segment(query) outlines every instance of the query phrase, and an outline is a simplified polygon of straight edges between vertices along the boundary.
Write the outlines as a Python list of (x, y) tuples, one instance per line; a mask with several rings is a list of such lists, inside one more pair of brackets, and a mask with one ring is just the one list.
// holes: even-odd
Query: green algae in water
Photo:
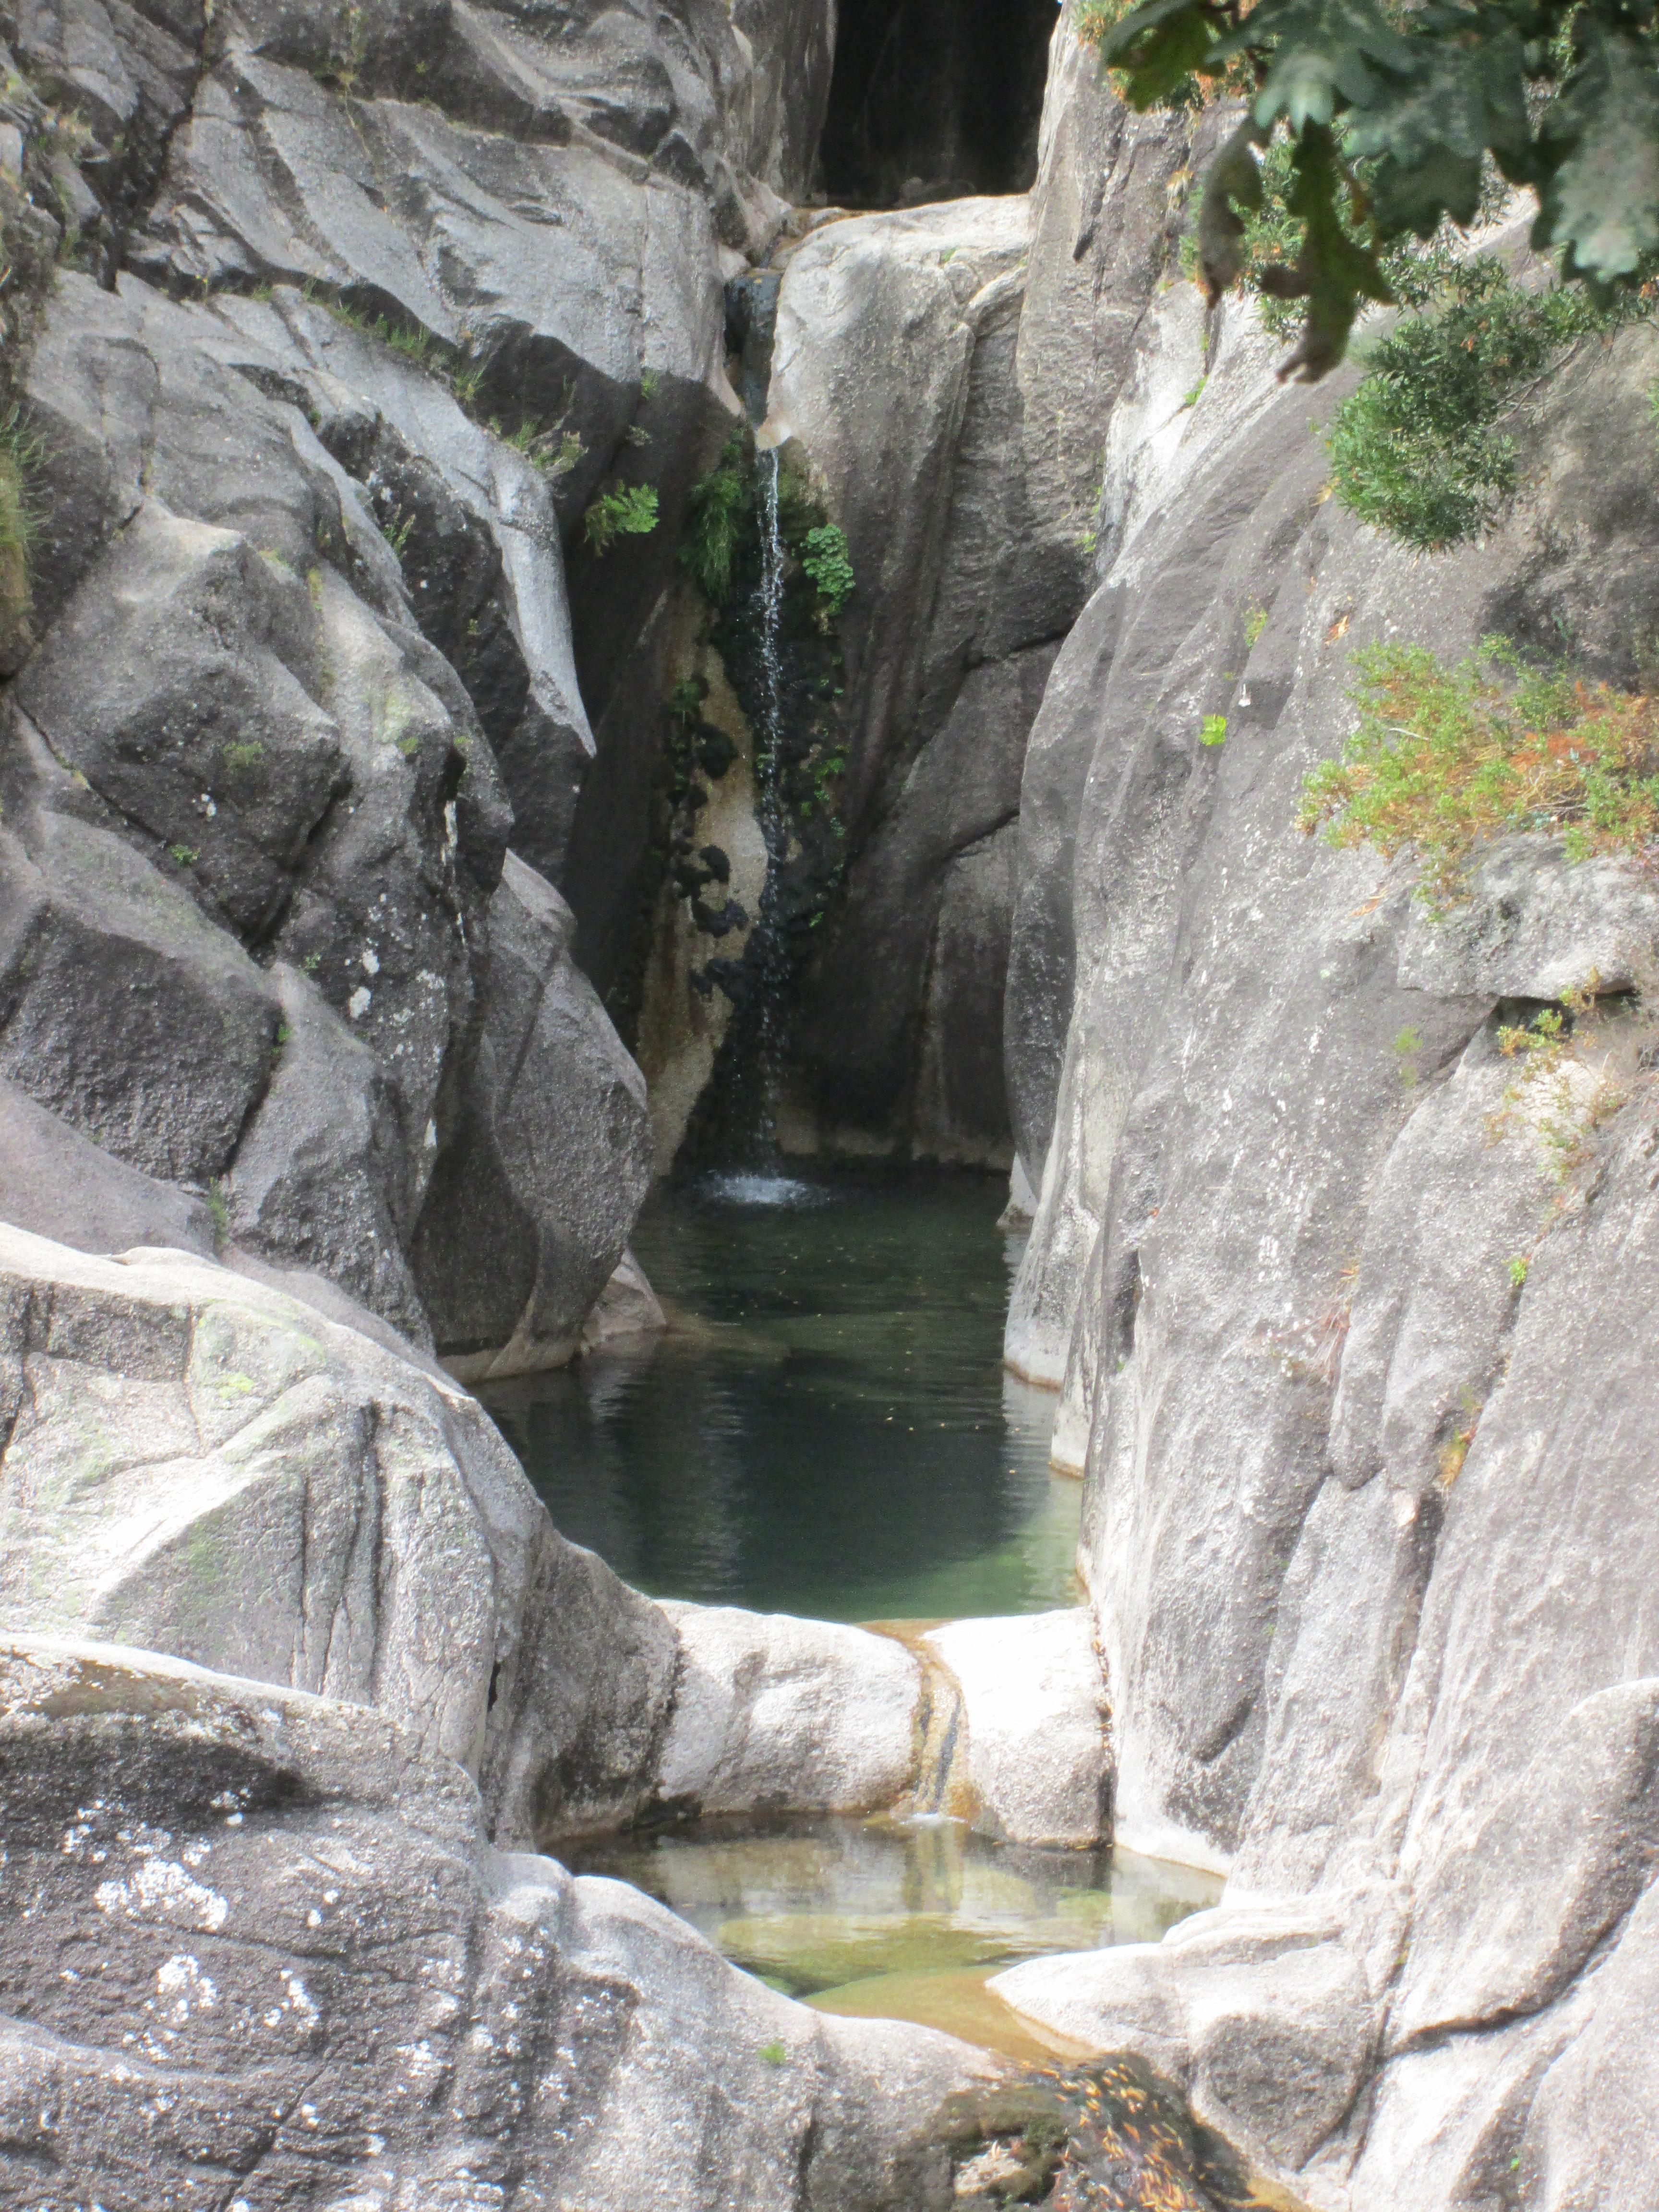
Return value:
[(716, 1177), (653, 1194), (635, 1237), (635, 1250), (678, 1324), (668, 1337), (488, 1390), (485, 1400), (565, 1534), (595, 1549), (626, 1579), (651, 1594), (836, 1620), (937, 1619), (1039, 1611), (1079, 1601), (1074, 1571), (1081, 1489), (1048, 1466), (1055, 1398), (1009, 1376), (1000, 1364), (1003, 1322), (1018, 1243), (996, 1229), (1006, 1186), (988, 1175), (866, 1167), (779, 1177)]

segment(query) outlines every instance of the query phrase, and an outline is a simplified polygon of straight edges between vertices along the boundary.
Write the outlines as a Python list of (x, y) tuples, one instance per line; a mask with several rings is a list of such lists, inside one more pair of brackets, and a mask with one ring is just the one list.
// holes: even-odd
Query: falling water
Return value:
[(768, 856), (768, 874), (757, 922), (752, 958), (755, 993), (753, 1098), (747, 1145), (756, 1163), (769, 1162), (774, 1156), (773, 1103), (782, 1051), (789, 964), (779, 894), (779, 873), (788, 855), (789, 827), (781, 794), (784, 685), (781, 645), (784, 600), (785, 552), (780, 519), (780, 462), (776, 448), (760, 453), (762, 574), (757, 593), (763, 722), (757, 760), (759, 818)]
[(762, 575), (760, 586), (761, 653), (764, 700), (763, 762), (762, 769), (763, 804), (775, 813), (776, 805), (776, 762), (781, 728), (782, 674), (780, 647), (784, 585), (784, 549), (781, 527), (779, 495), (780, 461), (776, 448), (762, 451), (758, 457), (762, 489)]

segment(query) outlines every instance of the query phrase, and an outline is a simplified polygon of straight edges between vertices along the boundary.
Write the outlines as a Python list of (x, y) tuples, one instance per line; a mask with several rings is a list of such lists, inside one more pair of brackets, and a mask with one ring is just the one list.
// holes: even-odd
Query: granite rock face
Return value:
[[(29, 366), (29, 412), (49, 454), (54, 498), (42, 530), (34, 593), (45, 637), (7, 695), (4, 965), (0, 1058), (15, 1082), (118, 1162), (198, 1194), (219, 1185), (223, 1234), (255, 1255), (323, 1273), (423, 1345), (431, 1321), (410, 1264), (434, 1175), (469, 1088), (521, 902), (498, 891), (511, 816), (490, 749), (462, 680), (410, 615), (428, 577), (407, 578), (379, 528), (372, 468), (361, 484), (321, 446), (295, 401), (335, 380), (307, 385), (213, 309), (174, 305), (129, 276), (114, 296), (68, 275), (59, 279)], [(640, 1194), (637, 1180), (611, 1176), (609, 1122), (572, 1113), (550, 1157), (543, 1105), (542, 1158), (559, 1192), (526, 1234), (565, 1351), (623, 1248)], [(437, 396), (428, 412), (475, 441), (450, 469), (499, 458), (489, 530), (474, 524), (497, 580), (517, 562), (521, 642), (548, 682), (570, 658), (556, 525), (535, 470)], [(634, 1078), (602, 1009), (568, 984), (562, 1036), (542, 1049), (544, 1086), (610, 1057), (624, 1095)], [(542, 501), (539, 536), (502, 520), (514, 495)], [(574, 1196), (610, 1178), (608, 1206)], [(508, 1146), (527, 1138), (503, 1105)], [(136, 1241), (111, 1224), (101, 1249)]]
[(1092, 60), (1062, 20), (1054, 31), (1039, 176), (1029, 196), (969, 199), (824, 223), (787, 256), (779, 299), (766, 431), (813, 471), (846, 534), (858, 586), (843, 618), (848, 765), (841, 802), (850, 839), (845, 894), (806, 983), (798, 1051), (800, 1107), (822, 1140), (1006, 1167), (1012, 1134), (994, 1043), (1008, 967), (1022, 759), (1056, 650), (1088, 596), (1102, 429), (1131, 361), (1134, 334), (1168, 264), (1188, 133), (1178, 118), (1132, 118), (1096, 82)]
[(648, 1796), (676, 1674), (677, 1639), (660, 1610), (623, 1586), (595, 1557), (561, 1540), (483, 1409), (440, 1375), (270, 1285), (178, 1252), (136, 1252), (119, 1261), (88, 1257), (9, 1229), (3, 1231), (9, 1437), (0, 1469), (5, 1529), (0, 1607), (11, 1625), (112, 1640), (337, 1699), (369, 1704), (479, 1779), (492, 1831), (503, 1844), (630, 1811)]
[[(1645, 2063), (1615, 2023), (1644, 1983), (1650, 1822), (1656, 1371), (1639, 1316), (1652, 1294), (1653, 1032), (1638, 994), (1659, 968), (1659, 898), (1641, 872), (1520, 836), (1480, 854), (1460, 899), (1437, 914), (1414, 893), (1412, 866), (1297, 834), (1302, 781), (1352, 729), (1354, 649), (1395, 638), (1455, 658), (1499, 624), (1526, 643), (1553, 627), (1591, 675), (1634, 681), (1633, 639), (1650, 605), (1659, 503), (1631, 443), (1656, 353), (1637, 332), (1570, 362), (1523, 418), (1524, 491), (1480, 546), (1417, 560), (1325, 501), (1326, 451), (1308, 428), (1342, 392), (1283, 393), (1267, 340), (1231, 307), (1211, 325), (1180, 290), (1158, 302), (1109, 433), (1100, 588), (1061, 650), (1026, 755), (1006, 1037), (1016, 1128), (1039, 1203), (1007, 1332), (1011, 1362), (1061, 1389), (1055, 1452), (1085, 1471), (1085, 1560), (1110, 1700), (1118, 1840), (1231, 1871), (1221, 1905), (1152, 1946), (1016, 1969), (998, 1985), (1022, 2008), (1066, 2032), (1139, 2048), (1187, 2085), (1197, 2107), (1322, 2207), (1643, 2204), (1651, 2186), (1638, 2150), (1592, 2179), (1578, 2126), (1603, 2127), (1643, 2094)], [(1558, 1062), (1528, 1076), (1498, 1034), (1573, 990), (1585, 994)], [(1225, 716), (1224, 743), (1200, 742), (1205, 716)]]
[[(604, 905), (650, 834), (646, 810), (609, 804), (655, 744), (650, 633), (691, 482), (736, 407), (723, 376), (724, 278), (778, 230), (787, 193), (804, 192), (827, 92), (833, 17), (823, 3), (582, 9), (552, 32), (525, 14), (385, 0), (347, 12), (277, 0), (225, 10), (32, 3), (3, 20), (28, 186), (51, 154), (54, 214), (18, 216), (9, 331), (39, 513), (19, 639), (7, 638), (0, 950), (0, 1072), (121, 1165), (213, 1201), (219, 1243), (331, 1280), (420, 1346), (520, 1365), (568, 1355), (624, 1245), (639, 1194), (629, 1073), (605, 1013), (579, 987), (558, 923), (524, 921), (549, 896), (499, 893), (507, 837), (531, 869)], [(501, 1234), (514, 1267), (492, 1302), (429, 1262)], [(596, 553), (583, 516), (624, 491), (657, 501), (657, 526)], [(491, 1167), (475, 1219), (455, 1218), (453, 1156), (481, 1127)]]
[(569, 2203), (630, 2212), (644, 2201), (690, 2212), (714, 2204), (862, 2212), (915, 2203), (933, 2176), (914, 2147), (943, 2096), (983, 2076), (986, 2064), (951, 2039), (883, 2022), (833, 2021), (807, 2011), (731, 1967), (685, 1923), (629, 1887), (491, 1847), (468, 1776), (381, 1714), (103, 1645), (9, 1638), (0, 1641), (0, 1759), (9, 1819), (0, 1892), (8, 1923), (27, 1912), (32, 1937), (0, 1964), (1, 2190), (9, 2202), (154, 2208), (215, 2200), (301, 2206)]
[(1089, 1613), (1080, 1607), (1028, 1616), (958, 1620), (928, 1632), (924, 1649), (945, 1668), (961, 1699), (962, 1739), (959, 1770), (971, 1825), (977, 1832), (1014, 1843), (1057, 1843), (1076, 1847), (1097, 1844), (1110, 1837), (1110, 1762), (1103, 1681)]
[(665, 1801), (714, 1814), (788, 1806), (874, 1812), (894, 1804), (912, 1784), (917, 1754), (917, 1714), (922, 1687), (916, 1661), (896, 1643), (858, 1628), (721, 1607), (671, 1605), (665, 1608), (679, 1632), (680, 1660), (674, 1707), (663, 1750), (659, 1786)]
[(643, 1080), (570, 954), (574, 918), (552, 887), (510, 853), (489, 910), (490, 951), (482, 1036), (473, 1062), (469, 1091), (435, 1171), (416, 1237), (416, 1265), (435, 1333), (453, 1372), (471, 1382), (563, 1363), (576, 1347), (586, 1320), (616, 1269), (651, 1176), (653, 1155)]

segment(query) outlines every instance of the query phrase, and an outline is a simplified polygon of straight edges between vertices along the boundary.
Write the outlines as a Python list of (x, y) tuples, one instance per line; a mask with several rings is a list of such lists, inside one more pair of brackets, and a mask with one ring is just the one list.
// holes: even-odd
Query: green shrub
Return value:
[(648, 534), (655, 529), (659, 518), (659, 495), (654, 486), (618, 486), (601, 493), (584, 513), (584, 527), (587, 544), (598, 557), (606, 554), (618, 536)]
[(1515, 442), (1498, 427), (1531, 380), (1540, 376), (1565, 344), (1651, 309), (1642, 295), (1626, 295), (1601, 307), (1579, 288), (1525, 292), (1493, 257), (1481, 256), (1443, 272), (1429, 312), (1407, 316), (1368, 349), (1364, 379), (1337, 410), (1329, 435), (1334, 490), (1350, 511), (1419, 550), (1437, 550), (1468, 539), (1489, 526), (1516, 483)]
[(1082, 42), (1097, 49), (1105, 35), (1127, 11), (1128, 0), (1078, 0), (1073, 21), (1075, 33)]
[(1367, 843), (1388, 857), (1409, 847), (1422, 863), (1419, 892), (1432, 904), (1456, 898), (1466, 864), (1479, 843), (1507, 832), (1540, 830), (1563, 834), (1571, 860), (1600, 851), (1645, 854), (1659, 844), (1659, 701), (1553, 672), (1524, 670), (1504, 640), (1488, 639), (1468, 659), (1448, 668), (1425, 648), (1396, 644), (1372, 647), (1355, 655), (1360, 724), (1339, 758), (1316, 768), (1304, 782), (1298, 826), (1341, 848)]
[(828, 524), (807, 531), (801, 556), (803, 568), (813, 584), (829, 615), (837, 618), (854, 592), (856, 581), (844, 532), (838, 525)]
[(1225, 742), (1228, 726), (1226, 716), (1218, 713), (1203, 715), (1200, 721), (1200, 738), (1202, 745), (1212, 748), (1222, 745)]
[(692, 490), (685, 538), (679, 552), (680, 562), (713, 605), (724, 606), (731, 597), (734, 557), (753, 512), (754, 493), (745, 439), (738, 433), (728, 441), (715, 468), (696, 483)]

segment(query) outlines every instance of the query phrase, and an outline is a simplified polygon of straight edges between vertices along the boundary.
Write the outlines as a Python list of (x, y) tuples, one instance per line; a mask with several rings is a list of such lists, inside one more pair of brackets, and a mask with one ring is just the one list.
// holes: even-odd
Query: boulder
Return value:
[(611, 1349), (620, 1346), (636, 1346), (641, 1340), (662, 1333), (668, 1326), (666, 1316), (647, 1277), (630, 1250), (625, 1250), (583, 1324), (580, 1349), (584, 1354)]
[(376, 520), (394, 543), (412, 614), (461, 678), (495, 757), (514, 812), (514, 848), (537, 870), (557, 880), (565, 865), (579, 792), (595, 745), (577, 681), (556, 499), (576, 473), (556, 430), (539, 447), (543, 465), (467, 413), (450, 385), (381, 335), (288, 285), (261, 299), (230, 294), (214, 302), (219, 327), (204, 326), (202, 343), (263, 388), (301, 392), (324, 447), (363, 489)]
[(993, 1987), (1006, 2002), (1086, 2044), (1106, 2048), (1121, 2040), (1142, 2053), (1186, 2091), (1196, 2113), (1273, 2171), (1298, 2168), (1346, 2118), (1370, 2060), (1373, 2010), (1362, 1968), (1352, 1952), (1316, 1929), (1289, 1925), (1242, 1938), (1223, 1913), (1194, 1915), (1158, 1947), (1125, 1945), (1056, 1962), (1030, 1961), (994, 1978)]
[(224, 1173), (270, 1077), (280, 1022), (278, 1003), (267, 978), (233, 938), (211, 926), (191, 896), (110, 830), (55, 811), (21, 816), (9, 809), (0, 842), (0, 1073), (103, 1149), (147, 1176), (202, 1188)]
[[(622, 1251), (642, 1190), (640, 1079), (566, 952), (568, 919), (526, 867), (497, 895), (509, 814), (489, 746), (456, 670), (483, 611), (506, 640), (478, 693), (534, 793), (528, 827), (561, 859), (589, 738), (577, 693), (555, 517), (540, 474), (395, 349), (300, 297), (181, 308), (125, 277), (118, 297), (65, 276), (31, 363), (30, 404), (63, 489), (44, 532), (38, 599), (55, 620), (10, 694), (6, 767), (9, 997), (0, 1008), (0, 1061), (44, 1103), (137, 1170), (197, 1188), (222, 1182), (226, 1235), (252, 1258), (324, 1273), (418, 1345), (499, 1353), (523, 1321), (517, 1364), (567, 1356)], [(477, 1253), (442, 1230), (459, 1131), (482, 1121), (478, 1168), (495, 1194), (466, 1212), (513, 1255), (481, 1292)], [(376, 524), (402, 529), (376, 472), (425, 467), (427, 546), (404, 571)], [(422, 635), (410, 606), (444, 601)], [(332, 441), (319, 446), (297, 397)]]
[(492, 1849), (466, 1773), (382, 1714), (103, 1644), (0, 1639), (0, 1757), (9, 1818), (0, 1911), (33, 1930), (0, 1965), (1, 2192), (65, 2202), (183, 2206), (205, 2190), (225, 2203), (482, 2204), (509, 2195), (629, 2212), (644, 2201), (690, 2212), (719, 2203), (783, 2212), (805, 2202), (866, 2212), (916, 2202), (917, 2143), (944, 2094), (986, 2079), (987, 2063), (948, 2038), (889, 2023), (824, 2019), (735, 1971), (680, 1919), (620, 1882), (571, 1876), (552, 1861)]
[(965, 1774), (975, 1832), (1009, 1841), (1079, 1846), (1097, 1844), (1110, 1834), (1110, 1765), (1103, 1687), (1089, 1613), (1079, 1608), (1023, 1617), (961, 1620), (927, 1633), (925, 1648), (946, 1668), (960, 1691), (965, 1736)]
[[(222, 326), (125, 278), (119, 297), (64, 276), (30, 365), (29, 403), (64, 490), (42, 534), (40, 602), (58, 617), (12, 690), (5, 764), (8, 819), (21, 846), (17, 927), (40, 944), (7, 1011), (3, 1046), (37, 1097), (137, 1168), (198, 1187), (229, 1176), (246, 1146), (236, 1233), (268, 1258), (324, 1267), (417, 1339), (426, 1329), (403, 1255), (432, 1165), (434, 1109), (474, 1006), (472, 931), (501, 869), (507, 810), (465, 691), (409, 617), (399, 571), (364, 499), (289, 403), (263, 398), (206, 343)], [(77, 969), (110, 968), (111, 990), (58, 990), (51, 979), (73, 942)], [(331, 1152), (342, 1171), (337, 1188), (317, 1178)]]
[(216, 1230), (207, 1205), (174, 1185), (139, 1172), (103, 1151), (70, 1124), (37, 1104), (16, 1085), (0, 1079), (0, 1221), (87, 1253), (117, 1252), (138, 1245), (173, 1247), (211, 1256)]
[(423, 1745), (480, 1778), (492, 1830), (504, 1844), (630, 1811), (649, 1794), (675, 1675), (675, 1632), (657, 1608), (619, 1583), (596, 1558), (561, 1539), (477, 1403), (433, 1372), (278, 1289), (184, 1253), (135, 1251), (122, 1260), (90, 1258), (15, 1230), (0, 1230), (8, 1444), (0, 1480), (0, 1612), (13, 1625), (128, 1643), (276, 1684), (374, 1705)]
[(868, 1813), (890, 1806), (910, 1786), (916, 1764), (922, 1680), (915, 1659), (896, 1641), (854, 1627), (726, 1608), (672, 1604), (664, 1607), (679, 1634), (680, 1656), (674, 1706), (662, 1750), (659, 1787), (668, 1804), (707, 1814), (804, 1807)]

